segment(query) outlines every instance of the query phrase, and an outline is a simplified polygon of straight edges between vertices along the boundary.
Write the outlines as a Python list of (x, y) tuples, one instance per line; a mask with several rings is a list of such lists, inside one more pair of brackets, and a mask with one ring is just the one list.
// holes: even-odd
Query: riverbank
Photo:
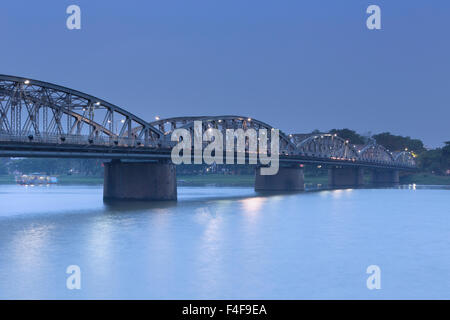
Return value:
[[(177, 175), (177, 181), (178, 185), (187, 186), (205, 186), (209, 185), (226, 186), (241, 186), (239, 187), (249, 186), (249, 187), (254, 185), (254, 175), (250, 174), (242, 175), (204, 174), (206, 175)], [(64, 175), (62, 176), (58, 176), (58, 184), (65, 185), (94, 185), (103, 184), (103, 177), (93, 177), (70, 175)], [(305, 176), (305, 183), (310, 184), (327, 184), (327, 176), (318, 176), (311, 177)], [(15, 178), (11, 175), (0, 175), (0, 184), (15, 184)]]
[[(253, 187), (255, 178), (253, 174), (241, 175), (233, 175), (211, 174), (207, 174), (205, 175), (198, 175), (178, 176), (177, 181), (179, 185), (194, 186), (216, 185), (219, 186), (246, 186)], [(313, 185), (321, 184), (323, 185), (328, 183), (328, 176), (305, 176), (305, 183), (308, 184), (315, 184)]]
[[(103, 184), (103, 177), (97, 177), (75, 176), (71, 176), (67, 175), (65, 176), (58, 176), (58, 183), (56, 184), (67, 185), (92, 185)], [(15, 178), (13, 175), (0, 175), (0, 184), (14, 184), (16, 183)]]
[(14, 176), (10, 175), (0, 175), (0, 184), (13, 184), (15, 183), (15, 179)]
[(427, 173), (416, 173), (418, 174), (413, 174), (400, 177), (400, 183), (403, 184), (407, 184), (428, 185), (450, 185), (450, 176), (440, 176)]
[[(177, 176), (178, 185), (187, 186), (205, 186), (209, 185), (224, 186), (238, 186), (242, 187), (246, 186), (250, 187), (254, 185), (254, 175), (251, 174), (243, 175), (204, 174), (206, 175), (181, 175)], [(434, 185), (450, 185), (450, 176), (439, 176), (426, 173), (419, 173), (403, 176), (399, 179), (401, 184)], [(96, 177), (69, 175), (64, 175), (62, 176), (58, 176), (58, 184), (65, 185), (99, 185), (103, 184), (103, 177)], [(311, 176), (305, 175), (305, 183), (308, 184), (315, 185), (320, 184), (325, 185), (328, 183), (328, 179), (327, 175), (317, 176)], [(15, 178), (11, 175), (0, 175), (0, 184), (15, 184)]]

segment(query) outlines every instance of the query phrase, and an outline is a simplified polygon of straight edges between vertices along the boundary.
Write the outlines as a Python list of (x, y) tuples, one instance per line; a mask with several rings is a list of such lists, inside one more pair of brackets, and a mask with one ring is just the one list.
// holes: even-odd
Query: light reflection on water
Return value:
[[(178, 202), (134, 203), (103, 203), (101, 186), (60, 186), (25, 188), (21, 186), (0, 186), (0, 298), (103, 298), (172, 299), (261, 298), (270, 299), (333, 298), (450, 298), (450, 253), (449, 190), (439, 187), (404, 186), (390, 189), (351, 189), (268, 196), (256, 195), (251, 188), (203, 187), (180, 187)], [(82, 291), (70, 291), (65, 288), (66, 267), (72, 264), (80, 265), (82, 272)], [(366, 267), (372, 264), (378, 264), (382, 271), (382, 291), (369, 291), (366, 287)]]

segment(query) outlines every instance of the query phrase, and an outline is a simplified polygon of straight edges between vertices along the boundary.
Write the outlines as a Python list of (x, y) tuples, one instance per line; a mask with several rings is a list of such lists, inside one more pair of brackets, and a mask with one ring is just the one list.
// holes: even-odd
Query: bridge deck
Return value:
[[(171, 158), (171, 148), (153, 147), (110, 147), (91, 145), (84, 146), (75, 144), (48, 144), (0, 142), (0, 157), (26, 157), (49, 158), (83, 158), (108, 159), (140, 160), (145, 161), (158, 161), (163, 160), (168, 162)], [(310, 164), (330, 166), (358, 166), (370, 168), (376, 168), (391, 169), (407, 171), (414, 171), (417, 169), (407, 166), (404, 167), (388, 163), (380, 162), (325, 158), (301, 155), (293, 156), (280, 155), (279, 160), (281, 165), (290, 165)], [(248, 163), (249, 153), (247, 152), (245, 157), (246, 163)], [(235, 155), (234, 162), (236, 163), (238, 159)], [(192, 163), (195, 161), (192, 156)], [(225, 156), (222, 161), (225, 163)]]

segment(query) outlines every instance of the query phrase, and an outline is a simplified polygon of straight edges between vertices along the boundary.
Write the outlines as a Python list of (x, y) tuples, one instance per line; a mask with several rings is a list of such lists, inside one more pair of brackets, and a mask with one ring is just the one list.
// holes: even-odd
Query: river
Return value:
[[(32, 186), (0, 185), (0, 299), (289, 299), (405, 299), (450, 298), (450, 192), (449, 188), (409, 186), (394, 188), (321, 191), (282, 195), (262, 196), (255, 193), (252, 188), (220, 187), (178, 187), (178, 203), (149, 203), (103, 204), (101, 186)], [(66, 286), (68, 265), (78, 265), (81, 271), (81, 290), (68, 290)], [(381, 290), (368, 290), (366, 268), (371, 265), (380, 266)]]

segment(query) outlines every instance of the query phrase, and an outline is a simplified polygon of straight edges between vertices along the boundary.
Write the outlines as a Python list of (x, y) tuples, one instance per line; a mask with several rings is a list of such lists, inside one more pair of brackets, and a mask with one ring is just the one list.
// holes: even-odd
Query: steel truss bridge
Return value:
[[(170, 140), (171, 133), (178, 128), (184, 128), (193, 131), (195, 120), (201, 120), (205, 131), (209, 128), (215, 128), (225, 132), (226, 129), (266, 129), (268, 133), (274, 128), (267, 123), (243, 116), (179, 117), (148, 122), (124, 109), (96, 97), (71, 89), (50, 83), (13, 76), (0, 75), (0, 157), (48, 157), (156, 160), (170, 159), (171, 148), (175, 143)], [(313, 163), (318, 164), (369, 167), (411, 171), (417, 167), (414, 158), (410, 152), (392, 152), (374, 142), (364, 145), (354, 145), (336, 135), (326, 133), (309, 135), (295, 134), (286, 134), (280, 131), (279, 151), (281, 163)]]

